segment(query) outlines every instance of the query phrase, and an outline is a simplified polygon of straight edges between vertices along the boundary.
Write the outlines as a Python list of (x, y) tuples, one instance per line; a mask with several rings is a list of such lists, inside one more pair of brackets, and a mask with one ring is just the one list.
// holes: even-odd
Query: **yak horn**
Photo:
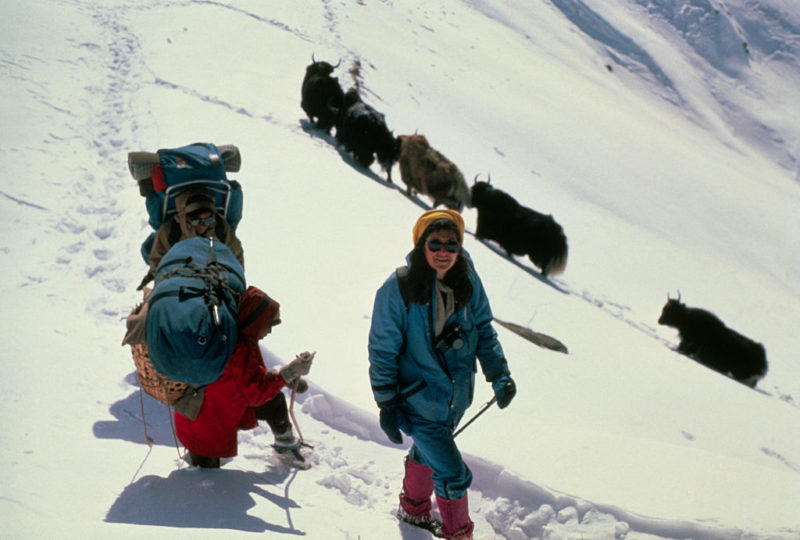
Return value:
[[(478, 179), (480, 175), (480, 173), (476, 174), (474, 179), (473, 180), (473, 184), (477, 183), (479, 181)], [(491, 176), (492, 175), (488, 174), (487, 184), (490, 184), (491, 180)]]

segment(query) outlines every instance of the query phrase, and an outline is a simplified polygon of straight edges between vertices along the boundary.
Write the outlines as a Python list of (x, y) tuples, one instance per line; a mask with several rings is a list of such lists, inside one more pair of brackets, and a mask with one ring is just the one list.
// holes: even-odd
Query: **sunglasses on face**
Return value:
[(215, 217), (211, 216), (204, 218), (198, 218), (190, 219), (189, 221), (190, 225), (195, 226), (197, 226), (201, 224), (210, 225), (215, 223)]
[(426, 245), (427, 249), (432, 252), (436, 252), (444, 248), (448, 252), (452, 253), (456, 253), (459, 251), (460, 247), (459, 243), (453, 240), (445, 242), (435, 239), (427, 241)]

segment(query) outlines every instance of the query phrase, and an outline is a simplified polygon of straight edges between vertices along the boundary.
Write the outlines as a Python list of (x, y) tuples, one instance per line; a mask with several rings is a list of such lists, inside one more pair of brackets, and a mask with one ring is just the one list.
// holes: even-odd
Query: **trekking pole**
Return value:
[(147, 430), (147, 426), (145, 418), (144, 406), (143, 399), (143, 390), (140, 384), (139, 392), (141, 413), (144, 431), (146, 442), (151, 449), (154, 445), (154, 441), (149, 435)]
[[(294, 407), (295, 399), (300, 378), (298, 377), (294, 382), (292, 386), (292, 390), (291, 394), (289, 410), (290, 417), (298, 434), (299, 440), (300, 438), (301, 445), (313, 448), (313, 446), (305, 442), (298, 424), (296, 418), (294, 414)], [(311, 353), (312, 359), (315, 355), (316, 351)]]
[(453, 438), (454, 438), (463, 431), (471, 424), (493, 404), (495, 403), (497, 399), (496, 397), (492, 397), (492, 399), (483, 405), (479, 411), (465, 424), (456, 430), (453, 434)]
[[(213, 319), (217, 327), (220, 327), (219, 304), (219, 300), (213, 286), (213, 281), (210, 279), (205, 279), (206, 285), (206, 292), (205, 299), (208, 306), (212, 313)], [(207, 259), (207, 269), (217, 264), (216, 254), (214, 250), (214, 241), (213, 237), (209, 237), (209, 251)]]
[(294, 381), (294, 383), (292, 386), (291, 396), (289, 410), (290, 416), (293, 422), (298, 434), (301, 444), (304, 444), (304, 439), (294, 414), (294, 407), (295, 399), (297, 388), (299, 384), (299, 376), (298, 379)]

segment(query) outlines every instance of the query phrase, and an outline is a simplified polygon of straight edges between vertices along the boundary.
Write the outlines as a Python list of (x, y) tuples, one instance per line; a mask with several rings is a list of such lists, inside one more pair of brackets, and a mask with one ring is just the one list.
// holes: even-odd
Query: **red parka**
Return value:
[(242, 297), (239, 306), (239, 337), (233, 353), (221, 377), (206, 387), (202, 405), (197, 417), (194, 422), (176, 411), (174, 415), (177, 435), (182, 444), (190, 451), (196, 454), (209, 457), (232, 457), (237, 455), (237, 433), (239, 429), (252, 429), (258, 424), (253, 408), (263, 404), (274, 398), (286, 384), (279, 374), (266, 370), (258, 343), (272, 325), (278, 315), (279, 304), (255, 287), (249, 287)]

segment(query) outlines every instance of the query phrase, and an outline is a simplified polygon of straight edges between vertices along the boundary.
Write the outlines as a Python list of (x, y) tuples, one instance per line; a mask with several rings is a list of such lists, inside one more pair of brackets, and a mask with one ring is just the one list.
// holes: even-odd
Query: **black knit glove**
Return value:
[(385, 402), (377, 403), (380, 409), (379, 418), (380, 426), (391, 442), (398, 444), (402, 444), (403, 440), (399, 427), (399, 411), (396, 398)]
[(498, 405), (500, 409), (506, 408), (516, 394), (516, 386), (510, 375), (500, 375), (492, 381), (492, 387), (497, 400)]

